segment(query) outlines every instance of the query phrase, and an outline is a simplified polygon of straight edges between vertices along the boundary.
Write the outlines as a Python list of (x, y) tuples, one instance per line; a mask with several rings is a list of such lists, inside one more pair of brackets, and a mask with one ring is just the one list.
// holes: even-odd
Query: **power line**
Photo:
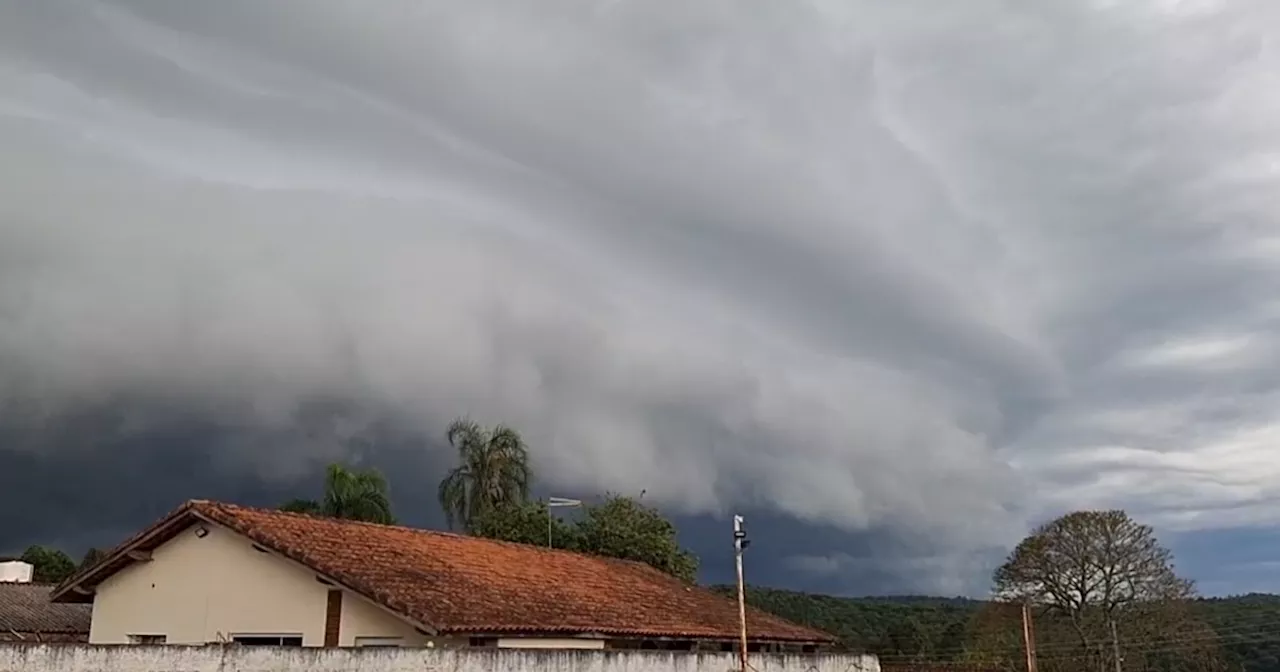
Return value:
[[(1222, 645), (1256, 644), (1261, 643), (1280, 643), (1280, 623), (1273, 617), (1263, 622), (1239, 623), (1231, 627), (1216, 629), (1207, 624), (1202, 632), (1190, 633), (1176, 633), (1127, 639), (1122, 649), (1129, 652), (1162, 651), (1176, 651), (1186, 649), (1186, 645), (1213, 642)], [(907, 653), (878, 654), (882, 660), (919, 660), (927, 656), (951, 657), (974, 652), (979, 645), (945, 649), (932, 649), (915, 654)], [(1079, 651), (1082, 645), (1078, 642), (1056, 642), (1036, 646), (1037, 659), (1046, 659), (1041, 654), (1048, 652), (1052, 654)], [(1000, 648), (1012, 654), (1019, 647), (1012, 640), (1013, 635), (1010, 631), (1010, 641)]]

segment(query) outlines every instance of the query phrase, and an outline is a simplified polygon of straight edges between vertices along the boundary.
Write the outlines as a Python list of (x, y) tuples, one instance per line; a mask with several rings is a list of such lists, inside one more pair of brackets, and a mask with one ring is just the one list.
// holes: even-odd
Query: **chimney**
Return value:
[(31, 583), (33, 574), (33, 566), (25, 562), (15, 560), (13, 561), (0, 562), (0, 583)]

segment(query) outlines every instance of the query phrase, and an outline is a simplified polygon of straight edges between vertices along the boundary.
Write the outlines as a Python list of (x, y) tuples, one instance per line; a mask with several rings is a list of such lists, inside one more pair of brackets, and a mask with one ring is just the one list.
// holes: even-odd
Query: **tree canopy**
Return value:
[(439, 484), (438, 497), (450, 527), (460, 524), (469, 534), (527, 544), (541, 545), (643, 562), (687, 581), (694, 581), (699, 561), (678, 545), (675, 526), (657, 510), (629, 497), (610, 495), (598, 504), (583, 503), (579, 520), (570, 524), (552, 514), (546, 503), (528, 499), (533, 478), (528, 447), (517, 430), (500, 424), (488, 429), (466, 418), (458, 418), (447, 428), (446, 437), (457, 453), (457, 464)]
[(1160, 545), (1151, 527), (1137, 523), (1121, 510), (1106, 511), (1081, 511), (1070, 513), (1041, 526), (1015, 547), (1008, 560), (995, 571), (993, 591), (998, 597), (1015, 602), (1030, 601), (1079, 622), (1092, 615), (1111, 619), (1124, 610), (1194, 597), (1193, 583), (1177, 576), (1173, 568), (1171, 552)]
[(394, 524), (395, 520), (390, 502), (389, 487), (383, 475), (375, 469), (354, 470), (335, 463), (327, 466), (323, 494), (321, 500), (294, 499), (283, 504), (280, 509), (286, 511), (383, 524)]
[(37, 583), (60, 583), (74, 573), (77, 567), (74, 561), (63, 551), (49, 547), (37, 545), (32, 545), (20, 556), (20, 560), (33, 566), (33, 575), (32, 580)]
[(519, 433), (515, 429), (500, 424), (489, 430), (466, 418), (458, 418), (447, 428), (446, 438), (457, 453), (458, 465), (446, 475), (439, 485), (438, 498), (450, 528), (460, 524), (464, 530), (472, 531), (478, 518), (495, 508), (524, 505), (528, 500), (532, 473), (527, 446)]
[(91, 547), (86, 551), (81, 560), (78, 569), (82, 569), (98, 562), (105, 554), (106, 552), (94, 547)]
[(678, 545), (676, 527), (655, 508), (644, 505), (635, 499), (618, 495), (609, 495), (602, 504), (585, 506), (583, 518), (577, 524), (580, 548), (583, 552), (642, 562), (662, 571), (690, 582), (695, 580), (699, 563), (695, 556)]
[(576, 549), (580, 547), (577, 528), (567, 524), (561, 519), (551, 514), (545, 502), (529, 501), (523, 503), (503, 505), (485, 510), (470, 521), (470, 535), (532, 545), (547, 546), (564, 549)]
[[(1026, 668), (1022, 645), (1020, 606), (1006, 602), (921, 596), (843, 597), (747, 586), (747, 603), (785, 618), (833, 633), (845, 647), (878, 654), (885, 670), (905, 668), (1024, 672)], [(1280, 620), (1280, 595), (1255, 594), (1226, 598), (1193, 598), (1184, 603), (1190, 617), (1205, 628), (1187, 643), (1198, 646), (1189, 650), (1169, 645), (1168, 638), (1139, 639), (1120, 633), (1123, 672), (1178, 672), (1188, 670), (1218, 669), (1247, 672), (1280, 672), (1280, 642), (1273, 624)], [(1070, 633), (1070, 627), (1041, 612), (1034, 619), (1041, 671), (1093, 672), (1099, 668), (1083, 665), (1074, 651), (1075, 644), (1061, 635)], [(731, 597), (736, 589), (732, 586), (715, 586), (715, 590)], [(1202, 654), (1211, 653), (1217, 648), (1216, 661)]]
[[(985, 662), (1017, 661), (1022, 604), (1027, 604), (1035, 616), (1038, 649), (1051, 649), (1060, 656), (1070, 653), (1072, 660), (1061, 664), (1063, 670), (1079, 667), (1114, 669), (1117, 655), (1133, 667), (1152, 666), (1162, 657), (1175, 656), (1181, 669), (1216, 669), (1220, 663), (1206, 625), (1189, 610), (1189, 601), (1196, 596), (1193, 583), (1175, 574), (1171, 552), (1160, 544), (1150, 526), (1139, 524), (1121, 510), (1072, 512), (1039, 527), (1018, 545), (993, 575), (993, 594), (1006, 605), (994, 604), (983, 614), (978, 630)], [(1164, 645), (1157, 652), (1150, 649), (1154, 641)]]
[(600, 504), (583, 503), (581, 517), (576, 522), (568, 523), (550, 514), (544, 502), (529, 502), (486, 509), (472, 521), (472, 533), (479, 536), (529, 544), (548, 545), (568, 550), (642, 562), (689, 582), (695, 581), (698, 565), (697, 557), (679, 546), (674, 525), (656, 509), (644, 505), (635, 499), (618, 495), (608, 495)]

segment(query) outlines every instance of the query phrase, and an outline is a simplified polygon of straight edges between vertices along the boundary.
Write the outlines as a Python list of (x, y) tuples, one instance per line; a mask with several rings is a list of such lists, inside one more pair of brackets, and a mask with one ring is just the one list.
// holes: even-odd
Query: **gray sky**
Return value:
[[(183, 465), (187, 450), (229, 480), (280, 492), (327, 460), (363, 454), (392, 425), (401, 451), (441, 465), (440, 430), (456, 414), (517, 425), (529, 438), (544, 486), (562, 492), (636, 491), (691, 519), (749, 509), (848, 540), (777, 558), (805, 575), (838, 575), (890, 560), (922, 576), (920, 587), (956, 591), (984, 580), (992, 550), (1018, 539), (1029, 525), (1070, 508), (1121, 506), (1172, 535), (1277, 524), (1280, 460), (1273, 456), (1280, 377), (1274, 328), (1280, 317), (1280, 4), (1258, 0), (784, 2), (587, 0), (559, 2), (0, 0), (0, 398), (7, 459), (84, 479), (114, 445), (142, 446), (138, 464)], [(159, 440), (177, 422), (184, 440)]]

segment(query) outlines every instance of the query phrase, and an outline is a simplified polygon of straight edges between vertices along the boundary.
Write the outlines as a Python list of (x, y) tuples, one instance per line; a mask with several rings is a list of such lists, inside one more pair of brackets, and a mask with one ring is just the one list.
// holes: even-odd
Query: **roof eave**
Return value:
[[(739, 641), (739, 635), (732, 633), (698, 633), (588, 628), (576, 629), (539, 628), (523, 626), (464, 626), (441, 628), (440, 633), (459, 636), (496, 637), (527, 637), (568, 638), (577, 637), (633, 639), (680, 640), (693, 640), (735, 642)], [(796, 635), (754, 634), (748, 633), (748, 641), (752, 643), (781, 643), (805, 645), (835, 645), (839, 640), (831, 635), (815, 633), (811, 636)]]
[(92, 603), (93, 591), (101, 582), (137, 561), (128, 556), (160, 538), (167, 539), (166, 533), (189, 526), (197, 519), (193, 514), (193, 502), (187, 502), (141, 532), (110, 551), (93, 564), (78, 570), (50, 592), (50, 601), (56, 603)]

